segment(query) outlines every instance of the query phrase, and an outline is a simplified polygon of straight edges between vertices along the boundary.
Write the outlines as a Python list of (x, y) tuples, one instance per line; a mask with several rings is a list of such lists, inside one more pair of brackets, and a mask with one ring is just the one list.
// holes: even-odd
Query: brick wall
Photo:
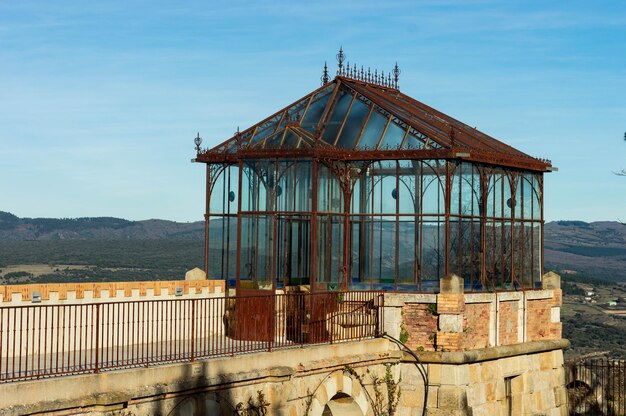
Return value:
[(407, 332), (409, 337), (406, 343), (409, 347), (414, 350), (435, 351), (435, 335), (437, 331), (437, 324), (438, 318), (436, 313), (434, 304), (425, 304), (412, 303), (406, 304), (402, 307), (402, 328)]
[(553, 315), (553, 308), (560, 308), (562, 295), (560, 289), (555, 289), (552, 298), (544, 299), (527, 300), (527, 314), (528, 318), (527, 325), (527, 332), (526, 336), (528, 341), (533, 341), (549, 339), (558, 339), (562, 337), (562, 324), (558, 318)]
[(516, 300), (512, 301), (504, 301), (500, 302), (498, 320), (499, 345), (511, 345), (518, 342), (518, 322), (520, 310), (519, 311), (520, 302)]
[(489, 346), (490, 325), (490, 303), (475, 303), (465, 305), (463, 337), (462, 343), (463, 349), (471, 349), (484, 348)]

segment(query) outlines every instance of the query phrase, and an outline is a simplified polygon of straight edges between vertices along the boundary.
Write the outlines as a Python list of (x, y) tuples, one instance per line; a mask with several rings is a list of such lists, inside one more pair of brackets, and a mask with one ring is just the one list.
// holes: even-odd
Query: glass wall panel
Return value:
[(535, 222), (533, 226), (533, 278), (534, 286), (537, 288), (541, 288), (542, 283), (541, 280), (542, 266), (543, 262), (542, 257), (542, 249), (541, 245), (542, 237), (542, 228), (540, 223)]
[(343, 235), (344, 217), (339, 215), (319, 215), (317, 219), (317, 226), (316, 239), (317, 243), (316, 252), (316, 290), (336, 290), (340, 289), (340, 283), (343, 276)]
[(268, 210), (268, 202), (272, 207), (271, 194), (271, 189), (273, 185), (273, 179), (275, 172), (275, 163), (266, 161), (246, 161), (243, 167), (242, 184), (242, 211), (264, 211)]
[(419, 162), (413, 161), (402, 160), (398, 162), (398, 186), (395, 193), (395, 198), (398, 202), (398, 213), (415, 215), (417, 212), (417, 204), (416, 199), (418, 196), (416, 192), (416, 184), (419, 179)]
[(417, 269), (417, 249), (419, 245), (417, 229), (417, 224), (414, 216), (404, 216), (399, 218), (398, 229), (398, 267), (397, 286), (399, 291), (419, 291), (419, 285)]
[(340, 182), (332, 173), (329, 167), (320, 163), (318, 166), (318, 205), (317, 210), (320, 212), (328, 212), (343, 213), (343, 195)]
[(397, 193), (396, 174), (396, 161), (382, 161), (373, 163), (370, 167), (369, 172), (372, 191), (368, 196), (367, 203), (367, 212), (379, 214), (395, 214), (396, 210), (396, 201), (395, 197)]
[(421, 163), (420, 176), (420, 182), (417, 184), (418, 192), (422, 197), (418, 200), (418, 214), (445, 214), (444, 185), (445, 187), (445, 166), (444, 162), (427, 160)]
[(273, 216), (257, 215), (241, 215), (241, 250), (240, 265), (241, 269), (240, 276), (241, 287), (247, 289), (271, 289), (273, 282), (273, 277), (275, 272), (273, 260), (275, 247), (274, 246), (275, 241), (273, 232), (275, 224)]
[(277, 228), (276, 232), (277, 246), (277, 287), (281, 287), (291, 285), (296, 285), (309, 284), (310, 274), (310, 255), (311, 251), (310, 216), (306, 215), (279, 215), (277, 218)]
[(423, 220), (420, 225), (420, 230), (421, 245), (419, 253), (419, 264), (421, 264), (421, 291), (426, 292), (433, 292), (438, 288), (439, 280), (445, 273), (445, 219), (436, 217), (422, 217)]
[(211, 191), (209, 202), (208, 218), (209, 222), (207, 255), (208, 265), (207, 278), (212, 279), (226, 279), (234, 281), (236, 272), (236, 221), (238, 197), (237, 193), (238, 183), (238, 166), (208, 165), (211, 172)]

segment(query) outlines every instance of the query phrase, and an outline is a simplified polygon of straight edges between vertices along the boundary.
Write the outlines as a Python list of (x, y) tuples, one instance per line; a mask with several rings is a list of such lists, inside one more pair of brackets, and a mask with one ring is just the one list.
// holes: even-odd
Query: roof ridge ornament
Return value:
[[(399, 76), (401, 72), (396, 61), (395, 65), (392, 70), (388, 72), (386, 77), (384, 70), (379, 72), (376, 68), (372, 74), (370, 67), (366, 72), (362, 64), (359, 72), (356, 62), (351, 65), (346, 60), (346, 55), (343, 50), (343, 47), (340, 47), (339, 52), (335, 55), (338, 63), (337, 76), (341, 76), (362, 82), (366, 84), (371, 84), (388, 88), (399, 89)], [(321, 79), (323, 85), (329, 82), (328, 71), (326, 61)]]
[(327, 84), (330, 80), (328, 72), (327, 63), (325, 60), (323, 76), (321, 78), (322, 85), (323, 85)]
[(399, 83), (398, 85), (399, 77), (401, 70), (399, 69), (397, 60), (393, 70), (393, 77), (394, 82), (393, 86), (395, 89), (399, 89)]
[(198, 155), (200, 153), (201, 149), (200, 147), (202, 143), (202, 139), (199, 135), (199, 131), (194, 139), (195, 148)]
[(338, 63), (338, 68), (337, 75), (341, 76), (344, 75), (343, 70), (343, 63), (345, 59), (345, 55), (343, 52), (342, 48), (341, 46), (339, 52), (336, 56)]

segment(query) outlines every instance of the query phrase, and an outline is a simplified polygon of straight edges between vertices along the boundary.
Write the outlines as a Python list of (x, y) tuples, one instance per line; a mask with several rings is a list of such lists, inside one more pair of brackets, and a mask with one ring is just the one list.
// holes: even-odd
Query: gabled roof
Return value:
[(544, 171), (551, 166), (549, 161), (534, 158), (408, 96), (396, 89), (339, 76), (333, 80), (264, 120), (241, 132), (214, 148), (200, 151), (196, 160), (200, 162), (233, 162), (242, 158), (277, 157), (319, 157), (341, 160), (410, 159), (431, 158), (462, 158), (490, 164)]

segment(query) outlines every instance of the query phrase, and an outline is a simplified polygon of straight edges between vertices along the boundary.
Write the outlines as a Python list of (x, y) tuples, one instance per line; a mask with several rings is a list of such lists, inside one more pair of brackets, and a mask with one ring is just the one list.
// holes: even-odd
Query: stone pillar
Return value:
[(438, 328), (436, 340), (436, 347), (438, 351), (462, 351), (463, 347), (463, 313), (465, 309), (464, 293), (464, 282), (462, 278), (454, 274), (450, 274), (440, 279), (440, 292), (437, 298)]
[(562, 300), (561, 277), (557, 274), (551, 271), (542, 276), (543, 288), (545, 289), (552, 290), (553, 294), (550, 304), (551, 304), (549, 332), (550, 339), (560, 339), (562, 336), (562, 323), (560, 317), (560, 311), (562, 304)]

